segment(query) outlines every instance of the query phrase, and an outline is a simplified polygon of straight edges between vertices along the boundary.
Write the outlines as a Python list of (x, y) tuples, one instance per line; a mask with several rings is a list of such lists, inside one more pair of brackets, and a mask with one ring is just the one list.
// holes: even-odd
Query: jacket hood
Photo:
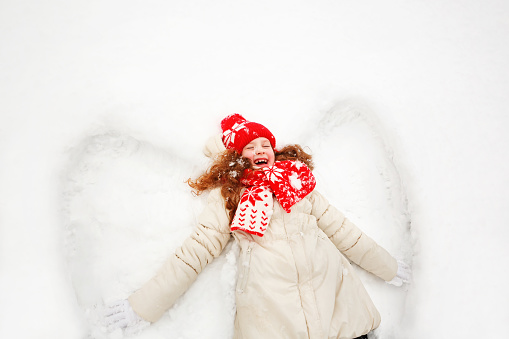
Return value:
[(212, 158), (216, 156), (218, 154), (226, 150), (226, 148), (223, 143), (222, 138), (222, 134), (218, 134), (208, 139), (203, 149), (203, 152), (207, 157)]

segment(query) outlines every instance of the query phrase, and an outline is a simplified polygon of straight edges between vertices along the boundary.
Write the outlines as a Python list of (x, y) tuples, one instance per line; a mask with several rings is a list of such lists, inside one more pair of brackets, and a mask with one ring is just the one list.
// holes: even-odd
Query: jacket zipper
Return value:
[(241, 272), (239, 276), (239, 282), (237, 286), (237, 292), (239, 293), (243, 293), (246, 287), (248, 279), (250, 267), (251, 255), (253, 244), (254, 243), (250, 242), (247, 248), (244, 252), (244, 254), (242, 259), (241, 266), (242, 267)]

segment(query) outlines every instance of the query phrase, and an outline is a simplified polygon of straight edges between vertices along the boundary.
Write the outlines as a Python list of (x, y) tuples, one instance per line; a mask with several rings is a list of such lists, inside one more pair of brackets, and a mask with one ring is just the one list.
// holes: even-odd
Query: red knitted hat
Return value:
[(272, 148), (275, 148), (276, 140), (272, 133), (264, 126), (258, 123), (248, 121), (239, 114), (233, 114), (228, 116), (221, 121), (221, 127), (223, 132), (222, 139), (223, 143), (227, 149), (234, 149), (241, 154), (244, 147), (255, 138), (264, 137), (270, 141)]

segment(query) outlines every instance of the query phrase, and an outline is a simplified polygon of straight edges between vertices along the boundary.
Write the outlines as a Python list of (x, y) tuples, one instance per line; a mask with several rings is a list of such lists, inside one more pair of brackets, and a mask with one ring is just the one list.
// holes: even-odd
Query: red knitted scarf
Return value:
[(246, 170), (241, 182), (246, 188), (243, 193), (231, 225), (231, 230), (241, 230), (251, 234), (263, 236), (266, 230), (273, 212), (273, 193), (282, 207), (287, 213), (291, 212), (291, 207), (313, 191), (316, 185), (315, 179), (311, 171), (303, 162), (287, 160), (285, 161), (276, 161), (273, 166), (263, 168), (263, 170)]

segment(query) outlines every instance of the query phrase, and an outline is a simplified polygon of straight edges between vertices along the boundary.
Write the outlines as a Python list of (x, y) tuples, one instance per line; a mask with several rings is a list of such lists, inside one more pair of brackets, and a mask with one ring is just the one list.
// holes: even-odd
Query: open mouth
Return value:
[(259, 160), (255, 160), (254, 163), (255, 165), (259, 165), (268, 164), (268, 161), (265, 159), (257, 159)]

